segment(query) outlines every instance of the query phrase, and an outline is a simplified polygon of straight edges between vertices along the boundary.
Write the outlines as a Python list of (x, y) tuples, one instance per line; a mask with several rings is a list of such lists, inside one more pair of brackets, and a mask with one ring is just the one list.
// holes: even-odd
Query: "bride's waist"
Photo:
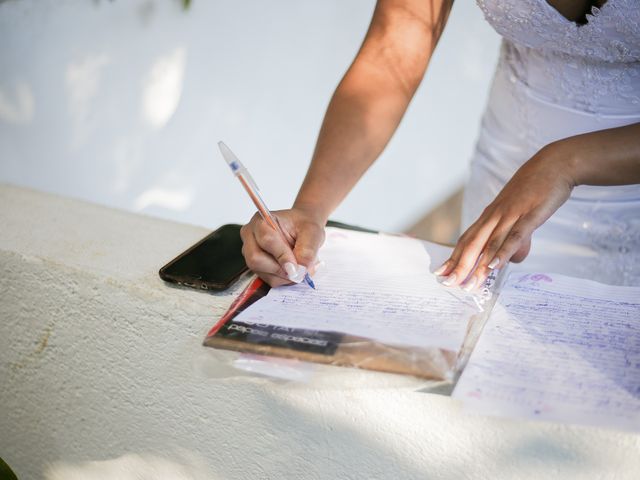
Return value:
[(505, 78), (514, 90), (519, 91), (530, 99), (555, 108), (564, 108), (585, 114), (618, 116), (635, 115), (640, 116), (640, 62), (609, 62), (571, 55), (547, 49), (536, 49), (518, 45), (505, 41), (502, 46), (497, 75)]
[[(499, 70), (496, 75), (482, 122), (474, 162), (476, 166), (490, 171), (495, 178), (505, 184), (518, 168), (545, 146), (553, 142), (569, 137), (590, 132), (640, 123), (640, 105), (633, 113), (617, 114), (598, 114), (564, 106), (541, 98), (532, 92), (530, 88), (514, 81), (505, 70)], [(572, 198), (576, 200), (603, 201), (634, 201), (637, 209), (640, 204), (640, 185), (612, 187), (579, 186), (575, 189)]]
[(514, 145), (532, 155), (544, 146), (561, 139), (585, 133), (628, 125), (640, 122), (640, 103), (636, 104), (631, 103), (616, 109), (612, 107), (603, 111), (594, 112), (565, 105), (569, 100), (553, 101), (548, 98), (549, 91), (544, 92), (515, 77), (511, 69), (505, 67), (501, 62), (493, 81), (487, 106), (482, 121), (482, 129), (501, 144)]

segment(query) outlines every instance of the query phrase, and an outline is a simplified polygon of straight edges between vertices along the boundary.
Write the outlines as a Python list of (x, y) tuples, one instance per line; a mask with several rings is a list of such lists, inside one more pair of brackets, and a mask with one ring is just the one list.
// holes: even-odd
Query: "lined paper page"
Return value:
[(464, 338), (468, 319), (477, 309), (470, 295), (458, 289), (453, 290), (440, 285), (429, 269), (430, 261), (424, 242), (412, 238), (373, 234), (327, 228), (327, 238), (318, 256), (327, 264), (314, 276), (316, 291), (304, 284), (275, 288), (265, 297), (240, 314), (235, 321), (253, 324), (266, 324), (308, 329), (341, 332), (373, 339), (388, 344), (435, 347), (457, 351)]
[(473, 353), (452, 395), (462, 400), (467, 407), (483, 413), (610, 427), (640, 432), (640, 287), (619, 287), (553, 274), (512, 274), (504, 288)]

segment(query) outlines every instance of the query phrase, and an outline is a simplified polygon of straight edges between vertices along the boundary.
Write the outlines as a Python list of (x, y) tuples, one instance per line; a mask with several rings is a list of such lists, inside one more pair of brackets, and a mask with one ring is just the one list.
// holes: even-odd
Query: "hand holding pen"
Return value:
[[(277, 270), (281, 269), (279, 263), (285, 272), (288, 279), (293, 282), (298, 283), (305, 281), (311, 288), (315, 288), (314, 283), (309, 274), (305, 266), (299, 265), (291, 248), (291, 244), (277, 219), (267, 207), (259, 192), (257, 185), (245, 167), (227, 146), (223, 142), (219, 142), (218, 144), (222, 154), (233, 173), (238, 179), (250, 197), (268, 228), (275, 232), (281, 241), (279, 247), (279, 253), (276, 258), (277, 262)], [(269, 250), (274, 250), (273, 246)], [(271, 270), (275, 267), (271, 265)]]

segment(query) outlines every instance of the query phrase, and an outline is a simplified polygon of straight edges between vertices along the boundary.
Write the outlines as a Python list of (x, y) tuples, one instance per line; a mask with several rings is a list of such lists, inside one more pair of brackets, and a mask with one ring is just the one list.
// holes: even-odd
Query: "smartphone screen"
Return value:
[(164, 280), (195, 288), (207, 290), (222, 290), (228, 288), (247, 268), (244, 258), (241, 252), (242, 246), (242, 241), (240, 237), (240, 225), (230, 224), (221, 227), (181, 254), (162, 268), (159, 273)]

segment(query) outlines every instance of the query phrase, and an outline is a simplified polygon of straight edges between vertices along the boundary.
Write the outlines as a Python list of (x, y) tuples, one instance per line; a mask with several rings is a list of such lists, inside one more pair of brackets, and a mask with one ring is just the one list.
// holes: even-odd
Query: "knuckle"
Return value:
[(275, 256), (275, 261), (276, 259), (277, 263), (281, 265), (288, 260), (288, 252), (286, 251), (282, 251)]
[(472, 277), (473, 278), (475, 279), (477, 284), (479, 285), (485, 280), (488, 275), (490, 271), (487, 267), (483, 266), (479, 266)]
[(502, 243), (499, 239), (495, 238), (489, 241), (487, 245), (487, 251), (490, 252), (494, 252), (498, 250), (502, 244)]
[(272, 252), (276, 249), (278, 244), (276, 236), (271, 233), (273, 232), (269, 232), (264, 234), (260, 236), (260, 246), (267, 251)]
[(312, 262), (315, 258), (315, 253), (312, 249), (308, 248), (302, 248), (296, 252), (297, 259), (302, 263), (306, 265)]
[(455, 260), (451, 260), (446, 264), (446, 268), (445, 271), (449, 273), (446, 274), (449, 275), (455, 271), (458, 266), (458, 264)]
[(533, 211), (528, 215), (527, 220), (531, 223), (534, 228), (536, 228), (543, 224), (547, 218), (547, 217), (543, 212), (539, 211)]
[(254, 231), (258, 234), (272, 233), (274, 231), (272, 228), (260, 215), (256, 214), (256, 218), (252, 222), (254, 225)]
[(253, 267), (257, 266), (260, 262), (262, 255), (261, 253), (254, 250), (249, 252), (248, 253), (245, 257), (247, 264), (250, 268)]
[(246, 224), (242, 226), (240, 230), (240, 236), (243, 241), (245, 239), (249, 232), (249, 226), (250, 225)]
[(464, 265), (460, 262), (453, 262), (449, 268), (449, 275), (454, 274), (454, 273), (459, 277), (461, 272), (464, 268)]
[(459, 259), (463, 253), (466, 248), (466, 245), (461, 243), (459, 241), (451, 255), (449, 262), (455, 264)]
[(473, 234), (468, 234), (466, 238), (461, 242), (459, 242), (460, 252), (463, 255), (468, 254), (468, 251), (477, 247), (481, 239)]
[(466, 276), (466, 269), (462, 267), (464, 266), (459, 265), (454, 269), (453, 269), (449, 275), (450, 276), (455, 276), (458, 282), (459, 282), (463, 281)]
[(267, 245), (271, 247), (278, 245), (281, 240), (280, 236), (272, 229), (269, 226), (267, 229), (260, 232), (259, 236), (261, 245)]
[(493, 215), (494, 212), (496, 207), (495, 205), (495, 201), (486, 205), (483, 209), (481, 215), (481, 217), (487, 217)]
[(517, 229), (512, 229), (514, 230), (511, 230), (508, 236), (509, 241), (514, 243), (518, 243), (524, 240), (524, 234), (521, 230)]
[(465, 273), (469, 271), (473, 266), (475, 262), (466, 258), (461, 258), (456, 267), (455, 270), (458, 273)]

